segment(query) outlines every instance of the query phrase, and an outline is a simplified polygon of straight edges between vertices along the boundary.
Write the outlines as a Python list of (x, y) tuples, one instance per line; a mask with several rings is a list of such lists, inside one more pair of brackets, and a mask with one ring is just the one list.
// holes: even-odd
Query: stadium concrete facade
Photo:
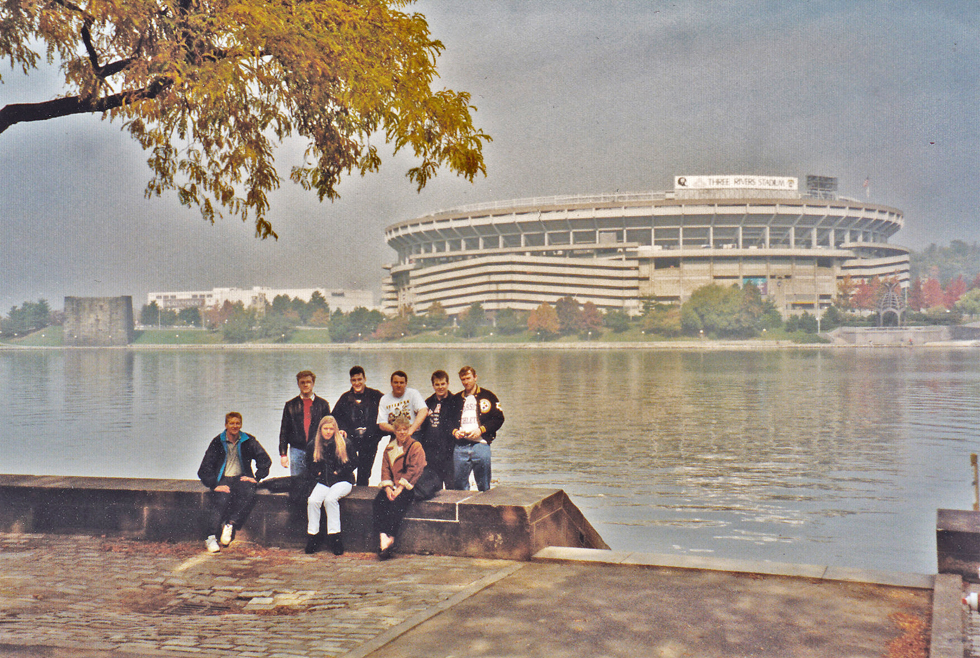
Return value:
[(808, 177), (806, 192), (800, 192), (797, 178), (754, 176), (677, 176), (673, 190), (663, 192), (562, 196), (505, 201), (461, 207), (390, 225), (385, 232), (386, 241), (397, 253), (397, 262), (388, 265), (383, 287), (382, 310), (391, 314), (406, 306), (421, 314), (437, 301), (453, 316), (478, 301), (490, 312), (508, 308), (527, 311), (569, 295), (582, 303), (590, 301), (602, 309), (638, 313), (644, 297), (665, 303), (681, 303), (704, 284), (738, 285), (753, 284), (786, 315), (823, 309), (831, 305), (844, 276), (859, 282), (874, 277), (894, 279), (907, 287), (909, 279), (909, 249), (887, 243), (903, 226), (903, 213), (895, 208), (837, 196), (835, 178)]

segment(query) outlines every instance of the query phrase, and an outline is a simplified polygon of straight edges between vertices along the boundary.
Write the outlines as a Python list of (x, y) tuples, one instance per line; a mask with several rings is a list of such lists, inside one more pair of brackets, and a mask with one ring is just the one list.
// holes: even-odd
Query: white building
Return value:
[(234, 304), (240, 302), (247, 308), (259, 307), (263, 309), (265, 304), (271, 304), (277, 296), (284, 295), (290, 298), (300, 298), (307, 303), (317, 290), (326, 300), (331, 311), (338, 310), (348, 313), (358, 307), (373, 309), (377, 308), (371, 290), (351, 290), (318, 288), (280, 289), (261, 287), (254, 287), (249, 289), (231, 288), (215, 288), (209, 291), (155, 292), (148, 293), (147, 304), (155, 302), (161, 310), (167, 309), (176, 310), (195, 306), (204, 309), (219, 308), (227, 302)]
[(797, 178), (764, 176), (677, 176), (672, 191), (625, 194), (558, 196), (472, 205), (397, 223), (385, 229), (386, 242), (398, 253), (383, 284), (382, 310), (388, 314), (408, 305), (421, 314), (437, 301), (453, 316), (478, 301), (490, 312), (506, 308), (530, 310), (568, 295), (582, 303), (590, 301), (602, 309), (638, 313), (642, 297), (668, 303), (684, 302), (697, 288), (712, 283), (726, 285), (752, 283), (785, 314), (826, 308), (833, 302), (840, 279), (895, 278), (907, 287), (909, 276), (909, 250), (887, 242), (904, 225), (901, 210), (836, 195), (836, 178), (808, 177), (806, 194), (800, 192)]

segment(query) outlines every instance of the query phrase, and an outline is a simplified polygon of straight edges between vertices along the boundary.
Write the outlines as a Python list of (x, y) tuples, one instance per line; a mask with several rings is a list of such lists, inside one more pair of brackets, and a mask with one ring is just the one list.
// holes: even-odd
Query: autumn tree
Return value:
[(945, 296), (938, 278), (930, 278), (925, 281), (923, 285), (923, 309), (941, 308), (945, 308)]
[(944, 290), (944, 303), (947, 308), (953, 308), (957, 302), (967, 290), (967, 284), (961, 275), (958, 275), (948, 282)]
[(547, 339), (556, 337), (559, 333), (560, 329), (559, 318), (555, 308), (544, 302), (531, 312), (528, 318), (528, 330), (542, 339)]
[(29, 75), (43, 59), (59, 66), (64, 77), (64, 95), (31, 103), (13, 103), (0, 108), (0, 133), (15, 125), (86, 113), (122, 121), (125, 128), (149, 154), (150, 180), (145, 191), (147, 198), (173, 191), (184, 206), (197, 208), (210, 223), (225, 213), (254, 224), (257, 237), (277, 237), (267, 217), (268, 195), (282, 183), (275, 165), (275, 151), (286, 139), (297, 135), (306, 145), (304, 160), (293, 165), (288, 178), (323, 198), (336, 199), (341, 178), (356, 170), (362, 175), (378, 170), (381, 160), (376, 143), (383, 138), (395, 151), (411, 151), (417, 161), (406, 174), (420, 191), (443, 165), (471, 181), (485, 170), (481, 147), (491, 138), (473, 126), (469, 93), (433, 89), (437, 58), (445, 47), (431, 36), (423, 15), (401, 11), (413, 0), (126, 0), (13, 0), (0, 3), (0, 57)]
[(603, 316), (596, 305), (592, 301), (588, 301), (583, 304), (580, 319), (581, 327), (580, 332), (583, 336), (595, 334), (599, 335), (603, 326)]
[(558, 316), (560, 333), (566, 335), (582, 331), (582, 311), (579, 302), (570, 296), (565, 296), (557, 300), (554, 308)]

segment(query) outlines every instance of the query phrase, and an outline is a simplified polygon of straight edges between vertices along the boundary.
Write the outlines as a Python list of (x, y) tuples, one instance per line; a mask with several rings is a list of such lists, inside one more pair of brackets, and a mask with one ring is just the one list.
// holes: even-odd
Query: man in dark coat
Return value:
[(365, 371), (360, 365), (354, 365), (349, 372), (351, 389), (342, 394), (334, 406), (334, 415), (340, 429), (346, 433), (348, 438), (353, 444), (357, 453), (357, 465), (356, 486), (368, 486), (369, 480), (382, 434), (377, 422), (379, 403), (383, 395), (380, 391), (367, 387)]
[(453, 457), (455, 443), (453, 432), (458, 429), (463, 400), (460, 396), (452, 394), (449, 390), (449, 376), (444, 370), (437, 370), (430, 376), (434, 392), (425, 402), (429, 412), (422, 425), (419, 439), (425, 451), (427, 464), (437, 472), (446, 488), (454, 488)]
[(220, 552), (218, 536), (220, 532), (220, 545), (227, 546), (232, 541), (235, 530), (240, 529), (245, 522), (254, 502), (257, 483), (267, 475), (271, 466), (271, 459), (255, 437), (241, 431), (243, 417), (237, 412), (229, 412), (225, 418), (225, 430), (213, 439), (207, 449), (198, 471), (198, 477), (212, 492), (210, 499), (211, 511), (206, 547), (209, 552)]
[(307, 369), (296, 374), (297, 383), (300, 394), (285, 403), (282, 416), (279, 443), (280, 462), (282, 467), (289, 468), (291, 477), (289, 491), (290, 509), (295, 519), (303, 515), (307, 496), (305, 472), (307, 463), (306, 454), (307, 446), (311, 444), (320, 421), (325, 416), (330, 414), (330, 405), (326, 400), (315, 395), (313, 389), (316, 378), (315, 374)]

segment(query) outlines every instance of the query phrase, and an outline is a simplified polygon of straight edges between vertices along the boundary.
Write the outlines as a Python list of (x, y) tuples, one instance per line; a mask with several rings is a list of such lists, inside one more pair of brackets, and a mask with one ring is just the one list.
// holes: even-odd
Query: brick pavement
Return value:
[(507, 561), (403, 555), (382, 564), (368, 554), (348, 554), (338, 558), (327, 552), (308, 557), (294, 550), (270, 549), (237, 541), (217, 555), (205, 554), (202, 544), (163, 544), (74, 536), (0, 534), (0, 654), (85, 656), (105, 654), (178, 656), (226, 654), (257, 658), (322, 657), (343, 656), (382, 636), (393, 627), (437, 609), (440, 603), (499, 574), (509, 573), (517, 565)]
[[(237, 542), (217, 555), (206, 554), (200, 542), (169, 544), (74, 536), (0, 534), (0, 655), (21, 658), (133, 658), (137, 656), (233, 655), (258, 658), (342, 656), (346, 658), (439, 656), (445, 658), (547, 658), (680, 656), (890, 657), (926, 656), (933, 577), (836, 569), (811, 565), (787, 565), (572, 549), (545, 549), (531, 563), (405, 554), (383, 564), (370, 554), (316, 555)], [(961, 607), (951, 605), (949, 625), (963, 656)]]

